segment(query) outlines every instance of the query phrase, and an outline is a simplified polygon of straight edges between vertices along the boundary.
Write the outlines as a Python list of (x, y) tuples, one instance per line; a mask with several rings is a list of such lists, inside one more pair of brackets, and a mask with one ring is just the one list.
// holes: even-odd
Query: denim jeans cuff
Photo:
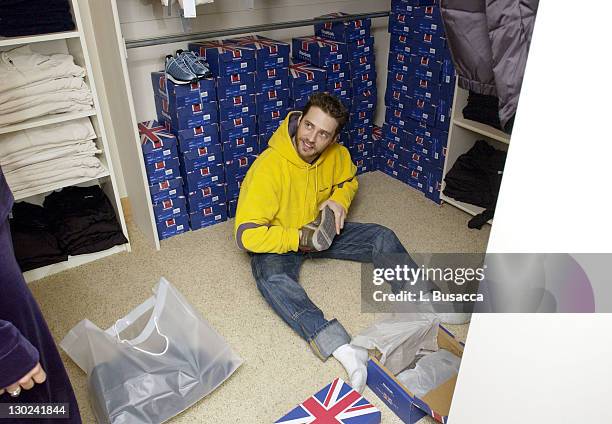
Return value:
[(349, 343), (351, 339), (349, 335), (341, 324), (336, 319), (332, 319), (319, 329), (309, 341), (310, 346), (318, 357), (324, 362), (339, 346)]

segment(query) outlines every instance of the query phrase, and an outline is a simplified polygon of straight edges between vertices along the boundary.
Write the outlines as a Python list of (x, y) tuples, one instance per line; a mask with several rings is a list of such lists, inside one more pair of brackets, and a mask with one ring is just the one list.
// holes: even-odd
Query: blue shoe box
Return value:
[(366, 142), (370, 141), (372, 132), (372, 126), (365, 126), (363, 127), (359, 127), (348, 129), (344, 132), (341, 133), (340, 140), (347, 148), (355, 144)]
[(414, 31), (414, 21), (411, 15), (407, 14), (403, 14), (391, 13), (389, 17), (388, 30), (391, 34), (400, 35), (412, 38)]
[(370, 157), (374, 155), (373, 148), (373, 144), (370, 140), (366, 142), (362, 142), (356, 143), (348, 147), (350, 153), (352, 158)]
[(404, 172), (402, 172), (400, 177), (403, 182), (416, 189), (424, 193), (427, 189), (428, 183), (428, 173), (422, 168), (414, 166), (409, 164), (406, 168)]
[(408, 147), (411, 138), (410, 133), (402, 129), (401, 127), (395, 126), (385, 122), (383, 125), (383, 132), (384, 138), (388, 140), (388, 141), (392, 141), (401, 145), (401, 146)]
[(177, 107), (184, 106), (194, 103), (201, 102), (216, 101), (216, 84), (214, 79), (202, 79), (197, 82), (183, 85), (176, 84), (170, 80), (168, 80), (164, 71), (152, 72), (151, 76), (154, 94), (168, 99), (171, 103), (175, 103)]
[(271, 90), (282, 90), (289, 89), (289, 79), (287, 76), (286, 78), (266, 79), (257, 79), (256, 77), (255, 84), (255, 89), (257, 93), (262, 93)]
[(375, 60), (370, 56), (362, 56), (358, 61), (354, 61), (349, 63), (349, 68), (350, 72), (349, 74), (351, 78), (355, 78), (361, 75), (368, 73), (372, 71), (376, 71)]
[(444, 59), (441, 63), (441, 75), (440, 80), (442, 84), (452, 84), (454, 87), (455, 70), (454, 65), (451, 59)]
[(282, 119), (279, 120), (263, 122), (259, 123), (259, 133), (263, 133), (265, 134), (269, 133), (273, 133), (279, 128), (283, 121)]
[(389, 158), (395, 159), (402, 163), (409, 163), (411, 151), (397, 143), (390, 141), (385, 140), (383, 144), (381, 142), (379, 154)]
[(346, 97), (350, 95), (351, 84), (351, 80), (344, 80), (330, 81), (328, 80), (326, 88), (327, 92), (337, 97)]
[(308, 62), (295, 62), (290, 65), (289, 70), (290, 74), (289, 81), (292, 94), (297, 88), (302, 86), (321, 85), (325, 85), (327, 77), (326, 70), (319, 67), (314, 66)]
[(406, 74), (410, 72), (411, 58), (412, 56), (409, 54), (401, 52), (391, 52), (389, 55), (388, 66), (388, 70), (394, 72), (400, 72)]
[(247, 73), (245, 74), (230, 74), (223, 76), (217, 77), (217, 96), (220, 101), (228, 99), (236, 96), (245, 95), (250, 95), (255, 94), (255, 73)]
[(436, 122), (435, 127), (443, 131), (448, 131), (450, 124), (451, 104), (450, 100), (440, 99), (437, 108)]
[(226, 202), (226, 191), (225, 184), (213, 184), (208, 186), (202, 187), (192, 192), (188, 193), (187, 202), (189, 212), (195, 212), (213, 204), (222, 203)]
[(339, 62), (338, 63), (334, 63), (326, 67), (327, 76), (326, 80), (328, 83), (332, 81), (343, 81), (350, 78), (351, 73), (350, 72), (350, 62)]
[(316, 66), (322, 67), (326, 67), (334, 63), (347, 62), (348, 58), (347, 44), (345, 43), (328, 40), (320, 37), (312, 36), (310, 37), (300, 37), (292, 39), (292, 50), (293, 58), (298, 61), (306, 61), (311, 63)]
[(198, 147), (209, 146), (220, 142), (219, 135), (219, 124), (216, 123), (178, 131), (179, 151), (183, 152), (198, 148)]
[(227, 41), (234, 44), (247, 47), (255, 50), (256, 67), (258, 72), (281, 67), (287, 67), (289, 63), (290, 50), (291, 46), (287, 43), (280, 41), (274, 40), (258, 35), (253, 35), (227, 40)]
[(186, 199), (184, 196), (180, 196), (174, 199), (167, 199), (157, 203), (153, 204), (153, 210), (155, 218), (158, 223), (174, 217), (187, 214), (187, 206)]
[(412, 14), (415, 6), (430, 6), (438, 4), (438, 0), (392, 0), (392, 10), (398, 13), (407, 13)]
[(410, 55), (414, 53), (415, 47), (413, 43), (411, 38), (412, 34), (408, 35), (401, 35), (391, 34), (390, 39), (390, 53), (402, 53)]
[(204, 146), (184, 152), (180, 159), (181, 164), (183, 169), (188, 172), (213, 164), (223, 162), (223, 153), (221, 144), (214, 144), (209, 146)]
[(244, 180), (244, 177), (241, 177), (237, 179), (232, 181), (228, 181), (226, 186), (227, 200), (230, 201), (236, 199), (238, 199), (240, 191), (240, 189)]
[(346, 124), (351, 128), (361, 127), (366, 126), (372, 126), (374, 122), (374, 110), (370, 111), (361, 111), (349, 114), (349, 118)]
[(149, 166), (161, 161), (175, 157), (178, 157), (178, 151), (176, 141), (175, 142), (156, 149), (149, 150), (149, 153), (143, 154), (145, 165), (145, 167)]
[(371, 89), (376, 90), (376, 80), (377, 78), (375, 69), (371, 71), (357, 76), (351, 79), (351, 87), (353, 91)]
[(348, 55), (349, 60), (357, 60), (361, 57), (375, 54), (374, 53), (374, 37), (370, 36), (371, 37), (362, 38), (355, 41), (347, 43), (347, 47)]
[(294, 110), (300, 110), (304, 109), (310, 98), (310, 93), (306, 96), (295, 99), (291, 99), (291, 109)]
[(164, 221), (157, 223), (157, 227), (159, 239), (162, 240), (181, 234), (185, 232), (189, 231), (189, 218), (187, 214), (184, 214), (164, 220)]
[(189, 214), (189, 219), (192, 231), (204, 228), (227, 220), (227, 205), (224, 203), (218, 203), (203, 208)]
[[(335, 41), (344, 42), (349, 42), (369, 36), (371, 32), (371, 19), (361, 19), (363, 20), (358, 20), (342, 22), (331, 22), (319, 24), (315, 24), (314, 29), (317, 36)], [(341, 12), (336, 12), (321, 16), (318, 18), (332, 18), (345, 16), (348, 14)]]
[(433, 58), (436, 60), (442, 60), (448, 56), (448, 52), (447, 48), (445, 44), (441, 46), (430, 43), (425, 44), (420, 40), (424, 37), (420, 37), (421, 39), (417, 40), (411, 40), (411, 53), (417, 56), (428, 56)]
[(241, 178), (245, 176), (252, 163), (257, 159), (257, 155), (248, 155), (226, 160), (225, 163), (225, 169), (226, 181), (233, 181)]
[(350, 112), (353, 113), (363, 111), (374, 111), (376, 108), (376, 102), (372, 99), (366, 99), (358, 100), (353, 98), (352, 104), (351, 105)]
[(433, 201), (438, 204), (441, 204), (440, 196), (441, 192), (443, 172), (442, 169), (436, 168), (430, 168), (429, 170), (425, 169), (428, 174), (426, 191), (425, 192), (425, 197)]
[(373, 165), (374, 161), (373, 157), (365, 157), (361, 158), (352, 158), (353, 162), (357, 168), (357, 175), (360, 175), (364, 173), (372, 171), (374, 169)]
[(445, 33), (444, 28), (441, 22), (441, 16), (440, 20), (421, 17), (414, 17), (414, 26), (415, 32), (422, 34), (429, 34), (433, 35), (437, 37), (445, 37)]
[(175, 178), (180, 177), (179, 168), (179, 160), (178, 156), (173, 158), (170, 158), (150, 164), (146, 165), (147, 177), (150, 186), (151, 185)]
[(368, 102), (376, 104), (378, 98), (377, 91), (378, 90), (373, 89), (369, 89), (358, 93), (357, 94), (356, 96), (354, 92), (353, 100), (353, 104), (363, 103)]
[(326, 84), (327, 83), (323, 82), (318, 84), (304, 85), (296, 86), (291, 92), (290, 97), (296, 100), (305, 98), (307, 99), (313, 94), (317, 92), (324, 92), (326, 88)]
[(436, 61), (429, 56), (418, 56), (414, 55), (416, 56), (412, 56), (410, 60), (415, 77), (419, 79), (425, 79), (434, 83), (438, 83), (441, 82), (441, 76), (442, 66), (440, 62)]
[(411, 125), (411, 118), (405, 104), (398, 103), (394, 105), (387, 107), (385, 115), (385, 122), (389, 123), (390, 125), (398, 127), (407, 132), (409, 132)]
[(228, 207), (228, 218), (233, 218), (236, 216), (237, 204), (237, 199), (233, 199), (227, 203)]
[(257, 71), (255, 73), (255, 80), (258, 81), (270, 81), (268, 80), (274, 81), (279, 79), (283, 80), (287, 80), (289, 83), (289, 70), (288, 66), (281, 68), (273, 68), (265, 70)]
[(245, 137), (257, 134), (256, 129), (256, 116), (247, 116), (238, 118), (221, 122), (220, 135), (220, 139), (222, 143), (238, 137)]
[(273, 89), (257, 93), (256, 98), (256, 103), (258, 108), (258, 112), (263, 112), (270, 109), (273, 104), (275, 109), (279, 107), (276, 102), (280, 101), (287, 100), (291, 97), (291, 91), (288, 89)]
[(161, 125), (156, 121), (146, 121), (138, 124), (141, 146), (145, 164), (151, 164), (169, 158), (178, 156), (177, 145), (177, 141), (175, 136), (166, 130), (165, 126)]
[(354, 100), (361, 101), (365, 99), (377, 99), (377, 88), (374, 80), (372, 85), (368, 87), (358, 86), (353, 85), (351, 88), (351, 92)]
[(219, 117), (220, 121), (226, 121), (243, 116), (256, 115), (256, 105), (254, 93), (249, 95), (244, 95), (236, 96), (223, 100), (219, 102)]
[(408, 75), (402, 72), (393, 71), (389, 71), (387, 77), (387, 92), (392, 91), (398, 91), (406, 94), (407, 96), (409, 81), (410, 79)]
[(418, 99), (407, 109), (409, 117), (414, 120), (418, 121), (430, 126), (435, 126), (436, 122), (437, 115), (437, 111), (435, 107), (428, 105), (424, 100)]
[(442, 18), (440, 8), (436, 5), (420, 5), (418, 6), (414, 6), (412, 10), (412, 17), (423, 20), (432, 21), (438, 23), (442, 26)]
[(255, 155), (259, 154), (259, 144), (257, 135), (252, 135), (245, 137), (243, 136), (235, 138), (223, 143), (223, 161), (225, 162), (234, 158), (249, 155)]
[(266, 128), (270, 127), (271, 124), (275, 129), (280, 125), (285, 118), (289, 111), (289, 107), (284, 109), (274, 110), (270, 112), (265, 112), (257, 116), (258, 123), (259, 129)]
[(216, 184), (221, 184), (225, 182), (225, 177), (223, 167), (223, 163), (215, 163), (217, 164), (210, 165), (187, 172), (183, 169), (181, 170), (183, 177), (185, 180), (185, 188), (187, 193), (193, 192), (204, 187)]
[(178, 130), (193, 128), (218, 122), (218, 107), (217, 102), (209, 102), (205, 104), (199, 103), (192, 104), (188, 106), (176, 108), (171, 108), (168, 101), (156, 95), (155, 99), (157, 111), (170, 126)]
[(163, 200), (174, 199), (184, 195), (183, 188), (183, 179), (180, 177), (177, 178), (163, 181), (159, 183), (150, 185), (149, 190), (151, 195), (152, 203), (157, 203), (163, 201)]
[(255, 64), (255, 50), (247, 47), (236, 45), (224, 40), (214, 40), (205, 42), (189, 43), (188, 48), (206, 60), (213, 75), (217, 77), (229, 74), (254, 72), (256, 67)]
[(290, 95), (289, 97), (277, 100), (273, 100), (263, 101), (257, 104), (257, 122), (260, 122), (261, 119), (266, 117), (270, 114), (270, 119), (274, 119), (274, 112), (278, 112), (284, 117), (289, 109), (290, 105)]
[(442, 54), (442, 50), (446, 49), (446, 42), (445, 38), (437, 35), (433, 35), (429, 33), (425, 33), (415, 32), (413, 35), (413, 43), (418, 44), (422, 46), (430, 49), (434, 49), (439, 52), (438, 55)]

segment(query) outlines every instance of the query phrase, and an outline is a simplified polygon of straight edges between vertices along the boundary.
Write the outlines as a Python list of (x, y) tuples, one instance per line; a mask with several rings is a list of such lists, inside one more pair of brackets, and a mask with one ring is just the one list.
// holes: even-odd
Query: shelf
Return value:
[(508, 144), (510, 143), (510, 135), (505, 133), (490, 126), (479, 122), (463, 118), (464, 117), (454, 117), (453, 122), (454, 124), (479, 134), (503, 143)]
[(78, 38), (81, 34), (77, 31), (65, 31), (63, 32), (51, 33), (38, 35), (34, 35), (18, 37), (0, 37), (0, 47), (15, 46), (26, 44), (65, 39)]
[(68, 260), (66, 261), (27, 271), (23, 273), (24, 277), (27, 282), (31, 282), (69, 269), (95, 261), (112, 255), (118, 253), (124, 252), (129, 250), (129, 244), (122, 244), (100, 252), (93, 253), (74, 256), (69, 256)]
[(40, 127), (46, 125), (64, 122), (74, 120), (85, 117), (95, 116), (97, 111), (93, 108), (89, 110), (66, 113), (59, 114), (47, 115), (4, 127), (0, 127), (0, 134), (4, 134), (32, 128)]
[(22, 200), (34, 196), (50, 192), (67, 187), (90, 182), (98, 180), (107, 177), (111, 174), (105, 168), (104, 172), (96, 177), (87, 177), (67, 183), (65, 182), (61, 182), (47, 186), (44, 189), (36, 188), (23, 192), (15, 193), (14, 195), (15, 201)]
[[(440, 198), (441, 200), (454, 206), (473, 216), (475, 216), (483, 212), (485, 209), (481, 207), (471, 204), (459, 201), (455, 199), (449, 197), (441, 193)], [(488, 224), (492, 224), (492, 220), (488, 220)]]

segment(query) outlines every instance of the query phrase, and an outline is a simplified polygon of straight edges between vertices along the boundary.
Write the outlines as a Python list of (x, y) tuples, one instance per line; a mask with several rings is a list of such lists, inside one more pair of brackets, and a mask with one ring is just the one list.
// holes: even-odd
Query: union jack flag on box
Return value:
[(311, 397), (306, 400), (275, 423), (308, 424), (313, 424), (317, 423), (324, 424), (379, 424), (381, 420), (381, 412), (356, 391), (341, 379), (336, 378), (333, 382)]
[(318, 85), (325, 86), (326, 78), (326, 71), (307, 62), (296, 62), (291, 64), (289, 68), (290, 72), (290, 86), (293, 93), (297, 86)]
[(256, 35), (253, 35), (227, 40), (240, 46), (244, 46), (255, 50), (256, 54), (257, 70), (264, 70), (278, 68), (285, 68), (289, 65), (290, 48), (290, 44), (280, 41), (273, 40), (268, 38)]
[(157, 152), (162, 152), (166, 150), (176, 151), (177, 142), (175, 136), (169, 132), (167, 130), (165, 126), (154, 120), (151, 120), (138, 123), (138, 127), (143, 155), (146, 157), (150, 155), (156, 155)]
[(292, 50), (294, 59), (306, 61), (320, 67), (326, 67), (333, 63), (348, 62), (348, 51), (345, 43), (328, 40), (317, 36), (311, 36), (309, 37), (303, 37), (293, 38), (292, 43)]
[[(315, 24), (315, 34), (318, 36), (335, 41), (350, 42), (369, 36), (371, 32), (371, 19), (363, 19), (341, 22), (330, 22), (319, 24)], [(318, 17), (321, 18), (340, 18), (348, 15), (347, 13), (339, 12), (332, 13)]]
[(189, 43), (188, 48), (204, 59), (209, 65), (214, 76), (219, 76), (226, 75), (230, 73), (249, 73), (255, 71), (255, 50), (245, 46), (236, 45), (230, 41), (222, 40), (214, 40), (205, 42)]

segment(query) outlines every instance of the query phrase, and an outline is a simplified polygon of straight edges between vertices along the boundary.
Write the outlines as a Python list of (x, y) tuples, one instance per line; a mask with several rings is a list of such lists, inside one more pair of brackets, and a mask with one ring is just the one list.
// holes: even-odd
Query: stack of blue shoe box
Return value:
[(177, 143), (175, 136), (167, 131), (165, 126), (160, 124), (156, 121), (146, 121), (138, 124), (142, 150), (152, 201), (153, 208), (160, 240), (165, 239), (189, 230), (189, 221), (186, 202), (183, 189), (183, 181), (180, 176)]
[(326, 91), (327, 72), (323, 68), (315, 66), (307, 61), (302, 61), (294, 59), (289, 67), (289, 72), (290, 96), (290, 105), (292, 110), (302, 110), (306, 105), (311, 95), (317, 92), (322, 92)]
[(176, 136), (178, 147), (180, 174), (183, 180), (190, 226), (193, 231), (227, 219), (227, 209), (225, 198), (222, 149), (219, 137), (219, 115), (216, 86), (214, 79), (204, 79), (188, 84), (180, 85), (174, 83), (166, 78), (165, 71), (151, 73), (155, 94), (158, 119), (165, 124), (166, 128)]
[(389, 22), (389, 31), (391, 35), (387, 87), (385, 98), (386, 112), (378, 167), (384, 172), (423, 192), (431, 200), (440, 204), (439, 197), (446, 151), (451, 107), (455, 80), (455, 72), (447, 46), (440, 11), (435, 0), (392, 0), (392, 11)]
[[(327, 41), (341, 43), (346, 54), (341, 72), (328, 72), (328, 92), (340, 97), (350, 113), (349, 120), (341, 137), (341, 141), (349, 150), (353, 160), (358, 165), (358, 173), (366, 172), (372, 169), (373, 162), (372, 131), (377, 98), (374, 46), (374, 38), (371, 33), (371, 19), (365, 19), (352, 21), (320, 24), (315, 25), (315, 35)], [(322, 16), (322, 18), (345, 17), (346, 13), (338, 12)], [(341, 91), (336, 90), (341, 81), (343, 86)], [(345, 89), (349, 93), (345, 96), (340, 95)]]

